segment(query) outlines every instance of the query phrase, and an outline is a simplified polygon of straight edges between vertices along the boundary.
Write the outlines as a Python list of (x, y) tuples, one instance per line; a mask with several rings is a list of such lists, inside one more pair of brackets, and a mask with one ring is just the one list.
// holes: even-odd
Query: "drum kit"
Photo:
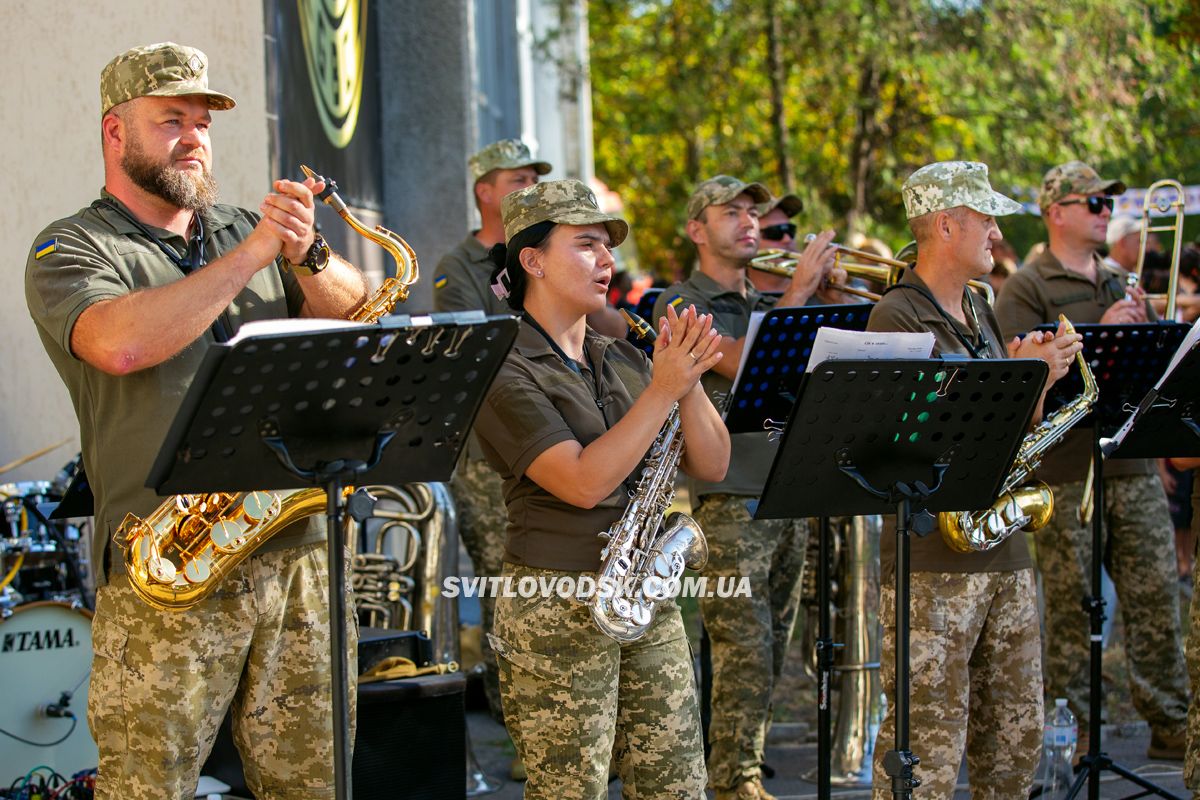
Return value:
[[(92, 656), (91, 623), (94, 587), (89, 566), (90, 521), (84, 518), (58, 519), (54, 513), (79, 467), (79, 457), (67, 464), (54, 479), (0, 484), (0, 639), (0, 677), (6, 689), (0, 693), (0, 785), (6, 786), (40, 764), (66, 775), (97, 766), (98, 754), (84, 719)], [(50, 451), (60, 444), (0, 467), (0, 474)]]

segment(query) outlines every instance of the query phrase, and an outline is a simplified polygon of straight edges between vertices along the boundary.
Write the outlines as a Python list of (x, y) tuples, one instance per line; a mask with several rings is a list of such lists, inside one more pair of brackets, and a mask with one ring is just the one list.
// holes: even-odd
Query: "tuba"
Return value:
[[(114, 535), (114, 541), (124, 552), (124, 560), (134, 593), (153, 607), (167, 611), (187, 610), (209, 595), (223, 577), (255, 551), (267, 539), (297, 521), (322, 511), (327, 506), (325, 491), (321, 487), (295, 490), (272, 490), (231, 493), (182, 494), (169, 497), (145, 518), (128, 513)], [(378, 291), (348, 318), (352, 322), (372, 323), (390, 312), (396, 304), (407, 299), (410, 286), (417, 280), (418, 268), (415, 252), (401, 237), (381, 226), (368, 230), (349, 211), (344, 201), (336, 194), (336, 182), (327, 179), (325, 190), (318, 195), (358, 232), (386, 249), (397, 262), (397, 276), (386, 279)], [(307, 177), (324, 180), (303, 164), (302, 168)]]
[[(689, 515), (677, 511), (666, 517), (664, 531), (664, 515), (675, 494), (674, 486), (684, 446), (679, 410), (675, 405), (651, 448), (637, 486), (622, 517), (600, 536), (608, 541), (601, 554), (602, 563), (597, 578), (597, 590), (590, 603), (592, 618), (601, 631), (618, 642), (627, 643), (640, 639), (650, 627), (659, 603), (672, 597), (671, 588), (678, 583), (685, 569), (700, 570), (707, 563), (708, 549), (702, 530)], [(639, 338), (653, 340), (655, 335), (652, 328), (642, 319), (622, 310), (627, 322)]]
[[(1063, 438), (1068, 430), (1089, 414), (1098, 397), (1098, 387), (1082, 351), (1076, 356), (1084, 386), (1083, 392), (1042, 422), (1022, 440), (1011, 471), (1002, 483), (1000, 496), (987, 510), (966, 512), (939, 512), (938, 525), (944, 540), (951, 549), (963, 553), (987, 551), (997, 546), (1018, 530), (1035, 531), (1046, 525), (1052, 516), (1054, 505), (1053, 496), (1048, 486), (1039, 481), (1025, 486), (1020, 486), (1033, 475), (1044, 453)], [(1068, 334), (1075, 330), (1066, 318), (1060, 315), (1059, 319)]]

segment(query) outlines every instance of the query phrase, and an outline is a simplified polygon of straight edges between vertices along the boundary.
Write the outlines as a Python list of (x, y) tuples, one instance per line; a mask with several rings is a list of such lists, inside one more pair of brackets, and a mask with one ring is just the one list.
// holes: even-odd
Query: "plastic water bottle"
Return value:
[(1072, 761), (1077, 747), (1078, 731), (1076, 718), (1067, 706), (1067, 699), (1058, 697), (1055, 702), (1055, 706), (1048, 714), (1045, 722), (1043, 743), (1044, 747), (1043, 769), (1041, 781), (1042, 789), (1041, 798), (1056, 798), (1065, 796), (1073, 780)]

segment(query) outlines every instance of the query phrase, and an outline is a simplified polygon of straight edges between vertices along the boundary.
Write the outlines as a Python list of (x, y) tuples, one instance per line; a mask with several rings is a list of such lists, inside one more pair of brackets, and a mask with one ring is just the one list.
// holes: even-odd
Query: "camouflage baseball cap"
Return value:
[(102, 116), (117, 105), (141, 96), (175, 96), (202, 95), (207, 96), (209, 107), (214, 110), (227, 110), (235, 107), (235, 101), (229, 96), (209, 89), (207, 76), (208, 58), (201, 50), (169, 42), (131, 48), (117, 56), (105, 66), (101, 73), (100, 86)]
[(699, 184), (693, 192), (688, 201), (686, 211), (688, 220), (698, 219), (702, 211), (710, 205), (720, 205), (728, 203), (742, 193), (749, 194), (756, 204), (767, 203), (771, 200), (771, 193), (760, 183), (747, 183), (728, 175), (718, 175)]
[(961, 206), (965, 206), (985, 215), (1002, 216), (1019, 212), (1023, 209), (1019, 203), (993, 190), (988, 179), (988, 167), (980, 162), (948, 161), (926, 165), (914, 172), (903, 184), (902, 191), (907, 220), (931, 213)]
[(792, 194), (786, 194), (780, 197), (772, 197), (766, 202), (758, 204), (758, 211), (761, 218), (777, 208), (781, 210), (789, 218), (794, 217), (803, 210), (803, 203), (800, 198)]
[(491, 171), (498, 169), (514, 169), (531, 166), (540, 176), (551, 172), (552, 166), (548, 162), (538, 161), (532, 157), (528, 147), (522, 141), (515, 139), (505, 139), (491, 143), (469, 157), (468, 166), (473, 181), (477, 181)]
[(1126, 189), (1125, 184), (1118, 180), (1103, 180), (1092, 168), (1080, 161), (1072, 161), (1052, 168), (1045, 175), (1038, 196), (1039, 207), (1044, 210), (1055, 203), (1072, 194), (1082, 194), (1087, 195), (1099, 193), (1107, 195), (1122, 194)]
[(507, 243), (518, 233), (540, 222), (549, 221), (562, 224), (575, 225), (604, 224), (610, 236), (610, 247), (616, 247), (627, 237), (629, 225), (622, 218), (601, 212), (595, 195), (587, 185), (575, 178), (534, 184), (507, 195), (501, 200), (501, 214)]

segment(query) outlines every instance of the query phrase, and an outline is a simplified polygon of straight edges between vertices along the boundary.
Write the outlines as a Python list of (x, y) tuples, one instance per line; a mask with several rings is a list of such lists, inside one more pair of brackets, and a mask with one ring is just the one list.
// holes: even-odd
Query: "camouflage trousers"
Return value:
[[(1013, 799), (1029, 797), (1042, 746), (1043, 710), (1038, 613), (1033, 569), (1010, 572), (960, 573), (911, 573), (910, 632), (910, 750), (921, 759), (914, 772), (922, 783), (913, 796), (922, 800), (952, 800), (965, 748), (973, 798)], [(895, 747), (895, 574), (884, 577), (880, 599), (880, 616), (885, 626), (880, 672), (889, 707), (876, 737), (872, 800), (892, 800), (890, 780), (884, 769), (884, 754)]]
[[(233, 734), (242, 759), (248, 786), (259, 800), (305, 800), (334, 797), (327, 558), (324, 542), (253, 556), (233, 570), (210, 597), (184, 613), (156, 611), (134, 594), (124, 573), (98, 591), (92, 634), (94, 655), (89, 692), (88, 723), (100, 751), (96, 800), (155, 800), (191, 798), (221, 722), (232, 703)], [(356, 652), (358, 626), (351, 606), (346, 619), (349, 656)], [(356, 685), (350, 682), (352, 729)]]
[[(673, 601), (662, 604), (644, 637), (623, 645), (600, 632), (585, 601), (552, 593), (547, 597), (503, 597), (497, 600), (493, 645), (499, 657), (501, 687), (508, 730), (529, 775), (524, 790), (525, 800), (599, 800), (608, 796), (609, 761), (615, 759), (625, 798), (703, 798), (705, 781), (702, 740), (692, 658), (678, 607)], [(545, 579), (568, 575), (578, 580), (579, 574), (504, 564), (504, 575), (511, 575), (514, 588), (522, 578)]]
[[(500, 576), (506, 540), (507, 517), (500, 476), (485, 461), (467, 459), (460, 464), (451, 483), (451, 489), (455, 502), (460, 537), (470, 557), (477, 576)], [(479, 598), (481, 609), (481, 644), (484, 669), (484, 686), (491, 714), (499, 723), (504, 721), (498, 679), (496, 657), (488, 638), (493, 629), (495, 598), (488, 594)]]
[(772, 714), (772, 693), (782, 671), (800, 603), (801, 580), (809, 528), (808, 520), (751, 520), (744, 496), (715, 494), (705, 496), (693, 515), (705, 533), (709, 549), (709, 561), (703, 572), (710, 582), (725, 577), (735, 581), (746, 575), (749, 579), (751, 597), (701, 597), (698, 603), (711, 646), (712, 664), (711, 717), (708, 734), (709, 747), (708, 769), (713, 789), (731, 789), (761, 773), (767, 728)]
[[(1192, 700), (1188, 710), (1186, 751), (1184, 769), (1185, 786), (1192, 791), (1193, 800), (1200, 800), (1200, 702), (1195, 698), (1200, 698), (1200, 596), (1200, 567), (1193, 570), (1193, 592), (1190, 607), (1190, 624), (1187, 639), (1186, 659)], [(1194, 532), (1200, 531), (1200, 501), (1194, 498), (1193, 505), (1192, 528)], [(1200, 555), (1200, 537), (1197, 537), (1197, 554)]]
[[(1161, 735), (1178, 736), (1185, 728), (1188, 705), (1188, 687), (1183, 655), (1174, 531), (1160, 479), (1156, 475), (1111, 477), (1104, 480), (1104, 512), (1107, 533), (1104, 562), (1116, 588), (1123, 627), (1133, 703), (1139, 714)], [(1045, 605), (1045, 661), (1047, 698), (1066, 697), (1082, 729), (1089, 723), (1089, 620), (1081, 601), (1091, 593), (1092, 528), (1079, 525), (1077, 511), (1084, 487), (1081, 481), (1053, 487), (1056, 505), (1051, 522), (1035, 534), (1038, 567), (1041, 573)]]

